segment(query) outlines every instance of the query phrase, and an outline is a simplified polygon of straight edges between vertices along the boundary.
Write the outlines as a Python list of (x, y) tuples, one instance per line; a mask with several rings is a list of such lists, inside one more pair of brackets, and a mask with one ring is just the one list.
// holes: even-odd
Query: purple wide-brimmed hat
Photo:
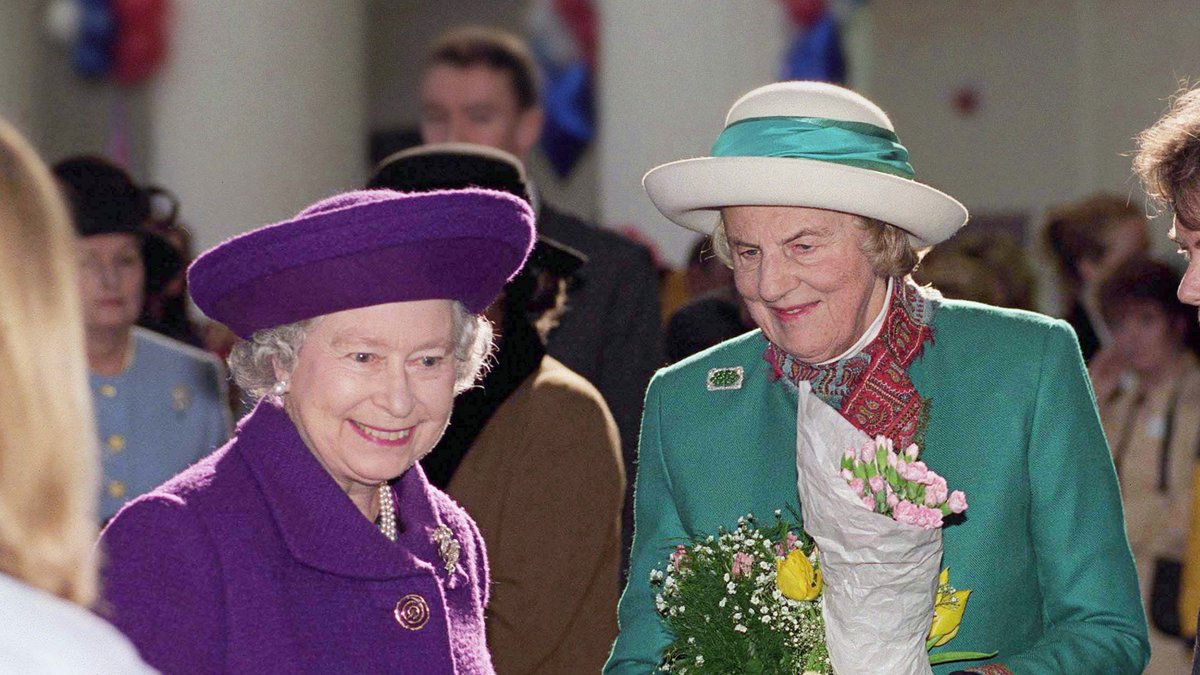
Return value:
[(197, 306), (210, 318), (226, 325), (241, 338), (248, 338), (256, 331), (339, 311), (393, 302), (432, 299), (459, 300), (470, 312), (482, 313), (524, 263), (534, 240), (533, 214), (526, 201), (504, 192), (474, 188), (416, 193), (374, 190), (344, 193), (316, 203), (288, 221), (268, 225), (230, 239), (199, 256), (188, 270), (189, 289)]

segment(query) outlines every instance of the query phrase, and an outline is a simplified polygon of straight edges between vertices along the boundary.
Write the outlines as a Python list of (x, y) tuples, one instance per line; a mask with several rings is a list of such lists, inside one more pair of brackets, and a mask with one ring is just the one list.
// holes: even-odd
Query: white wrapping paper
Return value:
[(804, 527), (817, 544), (824, 579), (823, 606), (828, 646), (834, 671), (839, 675), (897, 674), (931, 674), (925, 642), (932, 620), (942, 548), (941, 529), (926, 530), (907, 525), (868, 510), (839, 473), (841, 459), (846, 448), (859, 448), (870, 438), (812, 393), (808, 382), (801, 382), (799, 391), (797, 458), (799, 491)]

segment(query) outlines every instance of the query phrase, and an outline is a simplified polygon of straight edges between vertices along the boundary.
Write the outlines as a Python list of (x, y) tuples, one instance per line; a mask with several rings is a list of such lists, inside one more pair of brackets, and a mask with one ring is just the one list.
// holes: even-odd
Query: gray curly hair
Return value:
[[(319, 321), (320, 317), (257, 331), (249, 339), (238, 342), (233, 348), (228, 359), (229, 368), (236, 383), (250, 399), (256, 401), (270, 394), (276, 382), (275, 365), (290, 372), (293, 368), (309, 328)], [(453, 301), (453, 321), (455, 370), (456, 374), (455, 389), (456, 394), (472, 387), (486, 372), (489, 359), (494, 349), (492, 325), (485, 317), (469, 312), (459, 301)]]

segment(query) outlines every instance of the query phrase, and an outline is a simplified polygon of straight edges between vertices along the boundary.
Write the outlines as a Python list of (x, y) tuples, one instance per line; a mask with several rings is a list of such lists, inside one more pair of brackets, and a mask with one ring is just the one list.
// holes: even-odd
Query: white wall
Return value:
[(778, 2), (767, 0), (720, 1), (682, 0), (600, 0), (602, 34), (600, 92), (599, 186), (601, 219), (605, 225), (635, 225), (656, 240), (666, 262), (681, 266), (697, 235), (672, 224), (657, 212), (641, 188), (641, 178), (650, 168), (669, 161), (706, 154), (722, 127), (728, 107), (744, 92), (777, 79), (788, 32), (787, 21)]
[(261, 224), (286, 218), (318, 199), (362, 184), (366, 169), (365, 8), (361, 0), (291, 0), (286, 6), (269, 0), (216, 3), (209, 0), (176, 0), (172, 60), (153, 85), (152, 104), (154, 116), (152, 178), (179, 193), (183, 216), (194, 232), (198, 251)]
[[(974, 214), (1020, 212), (1028, 215), (1029, 241), (1041, 282), (1041, 307), (1053, 312), (1059, 303), (1049, 262), (1041, 245), (1041, 217), (1047, 207), (1102, 191), (1124, 195), (1137, 205), (1145, 198), (1130, 169), (1135, 135), (1158, 118), (1181, 78), (1200, 79), (1200, 3), (1189, 0), (1134, 2), (1127, 0), (1006, 0), (1001, 11), (990, 0), (876, 0), (865, 10), (875, 38), (869, 42), (866, 74), (856, 85), (889, 112), (914, 161), (918, 177), (960, 198)], [(950, 103), (953, 90), (968, 84), (981, 92), (981, 106), (975, 115), (961, 116)], [(1153, 253), (1174, 262), (1173, 247), (1162, 234), (1170, 224), (1160, 217), (1150, 224)]]
[(28, 136), (34, 133), (33, 121), (35, 100), (33, 95), (34, 79), (34, 70), (37, 58), (36, 37), (39, 26), (37, 8), (33, 3), (10, 0), (0, 5), (0, 116), (7, 120)]
[[(858, 85), (888, 111), (915, 159), (920, 177), (944, 188), (977, 210), (1038, 210), (1052, 203), (1104, 189), (1140, 196), (1131, 178), (1129, 154), (1133, 149), (1133, 136), (1156, 119), (1180, 76), (1200, 77), (1200, 2), (1181, 0), (1130, 3), (1111, 0), (1006, 0), (1003, 12), (989, 0), (925, 0), (918, 5), (900, 0), (876, 0), (867, 10), (876, 29), (870, 77)], [(954, 89), (967, 83), (982, 91), (982, 107), (969, 118), (955, 113), (950, 98)]]
[[(1180, 77), (1200, 79), (1200, 3), (1190, 0), (1005, 0), (871, 0), (856, 16), (844, 36), (851, 67), (851, 84), (887, 109), (912, 156), (919, 178), (954, 194), (976, 213), (1026, 212), (1036, 219), (1046, 206), (1106, 189), (1141, 200), (1140, 188), (1129, 174), (1133, 135), (1157, 119)], [(731, 2), (600, 0), (604, 10), (603, 136), (601, 140), (601, 212), (604, 223), (639, 223), (658, 239), (669, 259), (680, 260), (691, 234), (661, 219), (639, 188), (644, 171), (666, 161), (705, 154), (720, 128), (726, 109), (739, 95), (774, 78), (786, 47), (787, 31), (776, 1)], [(975, 115), (961, 116), (951, 103), (954, 90), (964, 86), (977, 88), (983, 103)], [(1161, 237), (1154, 238), (1160, 251), (1168, 248)]]

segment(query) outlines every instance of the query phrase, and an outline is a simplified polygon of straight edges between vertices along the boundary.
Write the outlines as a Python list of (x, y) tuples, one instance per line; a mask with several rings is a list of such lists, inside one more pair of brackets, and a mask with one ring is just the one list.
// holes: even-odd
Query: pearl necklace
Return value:
[(378, 487), (379, 507), (379, 519), (378, 526), (383, 535), (393, 542), (397, 541), (397, 523), (393, 495), (390, 485), (385, 482)]

